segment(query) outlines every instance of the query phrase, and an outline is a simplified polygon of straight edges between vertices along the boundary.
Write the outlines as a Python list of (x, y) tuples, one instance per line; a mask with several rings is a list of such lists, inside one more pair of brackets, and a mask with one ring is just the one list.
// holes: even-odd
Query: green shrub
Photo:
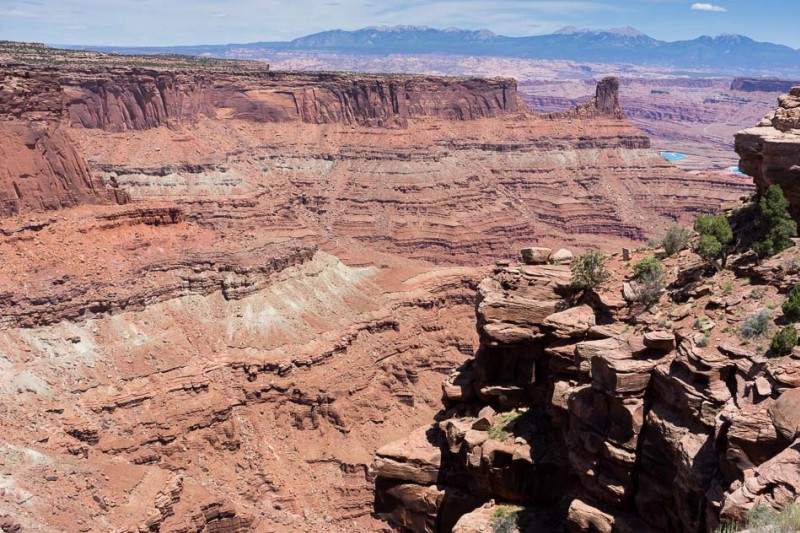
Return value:
[(731, 294), (733, 287), (733, 286), (732, 282), (728, 281), (729, 282), (725, 282), (722, 286), (722, 293), (725, 297)]
[(762, 258), (772, 256), (792, 246), (791, 238), (797, 236), (797, 224), (791, 217), (789, 213), (789, 203), (779, 185), (771, 185), (762, 196), (759, 202), (759, 211), (756, 222), (757, 239), (753, 246), (753, 250)]
[(492, 533), (510, 533), (518, 528), (519, 508), (509, 506), (501, 505), (493, 511), (490, 523), (492, 529)]
[(701, 236), (694, 251), (709, 264), (718, 270), (721, 270), (725, 268), (727, 257), (727, 246), (733, 239), (733, 234), (728, 221), (726, 217), (722, 215), (700, 215), (695, 222), (695, 229)]
[(783, 314), (787, 321), (792, 323), (800, 321), (800, 285), (796, 285), (792, 290), (786, 300), (782, 305)]
[(699, 347), (706, 347), (709, 345), (710, 341), (710, 336), (706, 333), (704, 333), (696, 339), (696, 345)]
[(636, 278), (646, 274), (658, 272), (663, 272), (663, 268), (660, 261), (655, 257), (651, 255), (648, 255), (636, 263), (633, 267), (633, 272)]
[(794, 326), (790, 325), (782, 329), (773, 337), (770, 348), (774, 355), (783, 356), (790, 354), (798, 341), (798, 336)]
[(571, 283), (573, 288), (586, 290), (596, 288), (607, 280), (609, 275), (605, 267), (605, 258), (603, 254), (598, 251), (588, 251), (574, 259), (571, 266)]
[(504, 441), (512, 436), (511, 427), (516, 420), (523, 414), (519, 411), (513, 411), (507, 413), (501, 414), (496, 417), (493, 424), (489, 428), (487, 431), (488, 437), (495, 440)]
[(664, 269), (660, 261), (655, 256), (646, 256), (636, 263), (633, 267), (633, 271), (635, 276), (637, 295), (637, 301), (647, 306), (652, 305), (658, 301), (662, 291), (665, 286), (666, 276)]
[(767, 309), (759, 309), (746, 317), (743, 322), (740, 331), (743, 336), (748, 339), (753, 339), (761, 336), (768, 332), (771, 316), (771, 312)]
[(662, 240), (662, 245), (668, 257), (671, 256), (685, 249), (688, 245), (692, 235), (692, 233), (689, 229), (679, 225), (671, 226)]

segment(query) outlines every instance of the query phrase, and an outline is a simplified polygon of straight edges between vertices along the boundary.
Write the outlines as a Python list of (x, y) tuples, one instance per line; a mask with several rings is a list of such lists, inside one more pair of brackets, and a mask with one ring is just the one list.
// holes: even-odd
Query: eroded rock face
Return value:
[(135, 70), (99, 70), (74, 73), (63, 81), (68, 98), (67, 107), (70, 125), (114, 131), (141, 130), (220, 116), (257, 122), (303, 122), (317, 124), (355, 124), (388, 127), (402, 125), (411, 118), (434, 117), (449, 120), (472, 120), (516, 112), (519, 106), (515, 81), (506, 79), (444, 79), (418, 76), (381, 76), (334, 74), (293, 74), (268, 72), (237, 75), (186, 72), (181, 73)]
[(104, 187), (93, 174), (84, 156), (73, 141), (67, 128), (61, 124), (63, 109), (61, 88), (55, 75), (51, 73), (0, 70), (0, 216), (16, 215), (22, 212), (60, 209), (86, 203), (108, 203), (115, 200), (122, 203), (127, 199), (124, 193)]
[[(595, 532), (711, 532), (723, 521), (742, 519), (753, 506), (765, 505), (779, 508), (800, 498), (800, 460), (797, 456), (799, 360), (789, 357), (766, 359), (763, 346), (750, 347), (735, 337), (739, 323), (760, 303), (731, 299), (730, 303), (719, 298), (720, 282), (711, 279), (700, 282), (680, 273), (696, 271), (700, 259), (687, 252), (666, 262), (672, 285), (659, 304), (649, 311), (621, 299), (629, 263), (612, 261), (611, 281), (590, 294), (580, 294), (569, 287), (569, 266), (556, 265), (507, 266), (479, 284), (478, 326), (481, 344), (473, 360), (459, 368), (445, 383), (443, 419), (425, 434), (427, 446), (441, 454), (438, 481), (470, 492), (481, 504), (458, 520), (458, 531), (480, 531), (505, 512), (524, 512), (535, 515), (543, 509), (556, 515), (550, 531)], [(757, 272), (769, 293), (759, 298), (776, 297), (786, 281), (777, 265), (788, 258), (775, 258)], [(378, 500), (384, 485), (398, 477), (383, 465), (391, 458), (380, 449), (373, 463)], [(402, 523), (403, 509), (375, 506), (386, 520), (416, 532), (415, 528)], [(687, 310), (670, 319), (666, 311), (685, 298), (687, 290), (695, 295)], [(453, 512), (444, 501), (426, 510), (429, 523), (440, 513)], [(393, 462), (405, 461), (397, 453), (404, 445), (387, 446)]]
[(760, 122), (757, 127), (744, 130), (736, 134), (736, 150), (740, 157), (740, 169), (754, 178), (758, 191), (763, 192), (772, 184), (779, 184), (791, 203), (792, 213), (795, 218), (800, 217), (800, 191), (797, 186), (800, 181), (800, 87), (795, 87), (786, 95), (779, 97), (779, 105)]

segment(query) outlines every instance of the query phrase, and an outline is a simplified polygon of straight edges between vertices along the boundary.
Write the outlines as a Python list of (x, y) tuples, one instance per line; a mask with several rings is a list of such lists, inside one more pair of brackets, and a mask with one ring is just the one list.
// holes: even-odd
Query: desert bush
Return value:
[(759, 506), (749, 511), (744, 522), (740, 524), (725, 524), (718, 527), (715, 533), (738, 533), (746, 531), (753, 533), (795, 533), (800, 531), (800, 504), (792, 503), (778, 511), (766, 506)]
[(695, 248), (695, 252), (705, 260), (710, 265), (719, 270), (725, 269), (727, 256), (727, 246), (733, 239), (733, 234), (728, 221), (726, 217), (722, 215), (700, 215), (695, 222), (695, 229), (701, 236)]
[(731, 294), (733, 287), (733, 283), (729, 281), (725, 282), (722, 286), (722, 293), (725, 297)]
[(771, 342), (770, 349), (774, 355), (783, 356), (790, 354), (798, 341), (798, 336), (794, 326), (790, 325), (783, 328), (778, 332), (776, 333)]
[(689, 229), (679, 225), (671, 226), (662, 240), (662, 245), (667, 256), (671, 256), (685, 249), (688, 245), (693, 232)]
[(783, 314), (787, 321), (792, 323), (800, 321), (800, 285), (796, 285), (789, 294), (786, 300), (782, 305)]
[(571, 283), (573, 288), (586, 290), (596, 288), (607, 280), (609, 276), (605, 266), (605, 258), (601, 252), (597, 251), (588, 251), (574, 259), (571, 266)]
[(753, 250), (762, 258), (772, 256), (792, 246), (791, 238), (797, 236), (797, 224), (791, 217), (789, 213), (789, 203), (779, 185), (771, 185), (762, 196), (758, 204), (759, 210), (756, 221), (757, 239), (753, 246)]
[(710, 341), (710, 336), (706, 333), (704, 333), (696, 339), (696, 342), (695, 342), (698, 347), (706, 347), (709, 345)]
[(648, 255), (636, 263), (633, 267), (633, 273), (637, 278), (643, 275), (658, 272), (663, 272), (663, 268), (660, 261), (655, 257), (651, 255)]
[(493, 511), (490, 523), (492, 529), (492, 533), (510, 533), (518, 528), (519, 508), (501, 505)]
[(522, 412), (516, 411), (501, 414), (496, 417), (493, 424), (489, 428), (487, 431), (488, 437), (495, 440), (504, 441), (512, 436), (511, 427), (516, 420), (522, 415)]
[(659, 300), (661, 293), (665, 286), (666, 276), (664, 269), (660, 261), (655, 256), (646, 256), (636, 263), (633, 267), (636, 285), (637, 301), (645, 305), (650, 306)]
[(760, 309), (746, 316), (740, 328), (741, 335), (748, 339), (753, 339), (761, 336), (768, 332), (771, 316), (771, 312), (767, 309)]

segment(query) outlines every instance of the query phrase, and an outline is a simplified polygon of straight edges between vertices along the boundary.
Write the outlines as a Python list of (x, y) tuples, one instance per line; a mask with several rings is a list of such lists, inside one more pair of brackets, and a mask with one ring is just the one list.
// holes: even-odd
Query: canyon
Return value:
[[(651, 148), (650, 139), (623, 117), (616, 78), (601, 79), (590, 99), (568, 109), (539, 114), (528, 109), (514, 79), (273, 71), (262, 64), (162, 58), (133, 58), (4, 44), (0, 72), (0, 250), (4, 259), (0, 268), (0, 396), (0, 529), (7, 531), (374, 531), (390, 527), (373, 514), (374, 475), (370, 468), (375, 451), (425, 425), (440, 410), (441, 384), (455, 368), (485, 355), (474, 325), (476, 303), (486, 301), (484, 280), (496, 259), (507, 260), (527, 245), (617, 248), (636, 244), (752, 191), (750, 180), (735, 175), (691, 174), (672, 165)], [(517, 327), (496, 335), (521, 335)], [(563, 266), (545, 275), (563, 276)]]

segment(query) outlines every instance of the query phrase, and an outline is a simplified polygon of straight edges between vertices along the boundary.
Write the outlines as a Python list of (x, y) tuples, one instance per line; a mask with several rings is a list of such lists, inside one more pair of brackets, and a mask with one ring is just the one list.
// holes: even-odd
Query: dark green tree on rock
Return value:
[(694, 229), (701, 235), (695, 247), (695, 252), (707, 262), (719, 271), (724, 269), (726, 265), (728, 253), (728, 246), (733, 240), (733, 234), (727, 218), (723, 215), (700, 215), (695, 222)]
[(762, 196), (758, 205), (758, 214), (756, 222), (757, 239), (752, 248), (760, 258), (764, 258), (772, 256), (792, 246), (792, 238), (797, 236), (797, 224), (791, 217), (789, 213), (789, 203), (779, 185), (771, 185)]

